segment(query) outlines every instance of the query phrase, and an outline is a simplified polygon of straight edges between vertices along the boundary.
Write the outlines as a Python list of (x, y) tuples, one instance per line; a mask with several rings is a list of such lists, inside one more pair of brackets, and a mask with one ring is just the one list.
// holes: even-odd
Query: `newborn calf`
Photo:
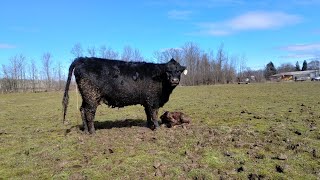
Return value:
[(162, 123), (167, 125), (167, 127), (172, 127), (176, 125), (181, 125), (183, 123), (189, 123), (191, 122), (191, 118), (183, 113), (181, 112), (171, 112), (167, 111), (162, 115), (161, 114), (160, 118), (162, 121)]

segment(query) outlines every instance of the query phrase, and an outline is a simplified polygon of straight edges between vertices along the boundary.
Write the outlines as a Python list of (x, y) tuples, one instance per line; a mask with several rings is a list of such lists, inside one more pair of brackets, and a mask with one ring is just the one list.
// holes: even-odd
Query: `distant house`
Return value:
[(277, 74), (271, 76), (271, 80), (278, 81), (291, 81), (304, 80), (308, 80), (313, 78), (317, 76), (319, 76), (319, 70), (308, 70), (306, 71), (300, 71), (288, 72), (284, 72)]

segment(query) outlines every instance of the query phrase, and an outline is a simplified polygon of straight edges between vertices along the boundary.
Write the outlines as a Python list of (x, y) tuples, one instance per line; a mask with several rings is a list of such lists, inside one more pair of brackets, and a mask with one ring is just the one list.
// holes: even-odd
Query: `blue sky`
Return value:
[(170, 48), (179, 48), (187, 42), (194, 42), (203, 50), (216, 50), (222, 42), (229, 55), (246, 56), (246, 66), (256, 69), (264, 67), (269, 61), (273, 61), (276, 65), (289, 62), (293, 64), (297, 61), (301, 62), (305, 59), (320, 57), (320, 0), (300, 0), (273, 1), (269, 0), (259, 1), (237, 0), (144, 0), (127, 1), (119, 0), (115, 1), (105, 0), (58, 0), (50, 1), (30, 0), (26, 1), (20, 0), (0, 0), (0, 64), (8, 64), (10, 58), (18, 54), (23, 54), (29, 59), (33, 59), (39, 62), (43, 53), (50, 52), (54, 61), (59, 61), (67, 66), (74, 55), (69, 52), (76, 43), (80, 43), (84, 49), (88, 47), (105, 45), (120, 53), (126, 45), (139, 49), (142, 55), (148, 59), (152, 59), (154, 51)]

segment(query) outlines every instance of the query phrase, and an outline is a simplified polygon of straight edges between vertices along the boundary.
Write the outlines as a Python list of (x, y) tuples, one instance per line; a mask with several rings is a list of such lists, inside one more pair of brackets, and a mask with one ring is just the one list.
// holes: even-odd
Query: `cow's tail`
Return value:
[(62, 103), (63, 107), (63, 124), (65, 121), (66, 114), (67, 112), (67, 108), (69, 100), (69, 96), (68, 94), (69, 88), (71, 81), (73, 71), (76, 65), (81, 64), (83, 59), (81, 58), (76, 58), (72, 63), (69, 68), (68, 78), (66, 83), (63, 99)]

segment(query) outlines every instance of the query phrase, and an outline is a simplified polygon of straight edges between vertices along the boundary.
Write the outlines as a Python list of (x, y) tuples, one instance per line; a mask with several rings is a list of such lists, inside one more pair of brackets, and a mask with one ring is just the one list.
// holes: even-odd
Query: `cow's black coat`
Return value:
[(86, 132), (93, 133), (95, 132), (94, 123), (94, 118), (97, 107), (101, 101), (112, 107), (124, 107), (124, 106), (140, 104), (144, 106), (147, 119), (148, 126), (153, 129), (158, 127), (158, 111), (169, 99), (169, 97), (173, 90), (179, 83), (181, 74), (187, 67), (182, 66), (173, 59), (164, 64), (158, 64), (142, 62), (129, 62), (96, 58), (83, 58), (81, 57), (74, 60), (69, 69), (68, 78), (63, 99), (63, 106), (64, 111), (63, 120), (65, 119), (68, 101), (68, 92), (73, 70), (75, 77), (83, 101), (80, 109), (83, 122), (84, 129)]

